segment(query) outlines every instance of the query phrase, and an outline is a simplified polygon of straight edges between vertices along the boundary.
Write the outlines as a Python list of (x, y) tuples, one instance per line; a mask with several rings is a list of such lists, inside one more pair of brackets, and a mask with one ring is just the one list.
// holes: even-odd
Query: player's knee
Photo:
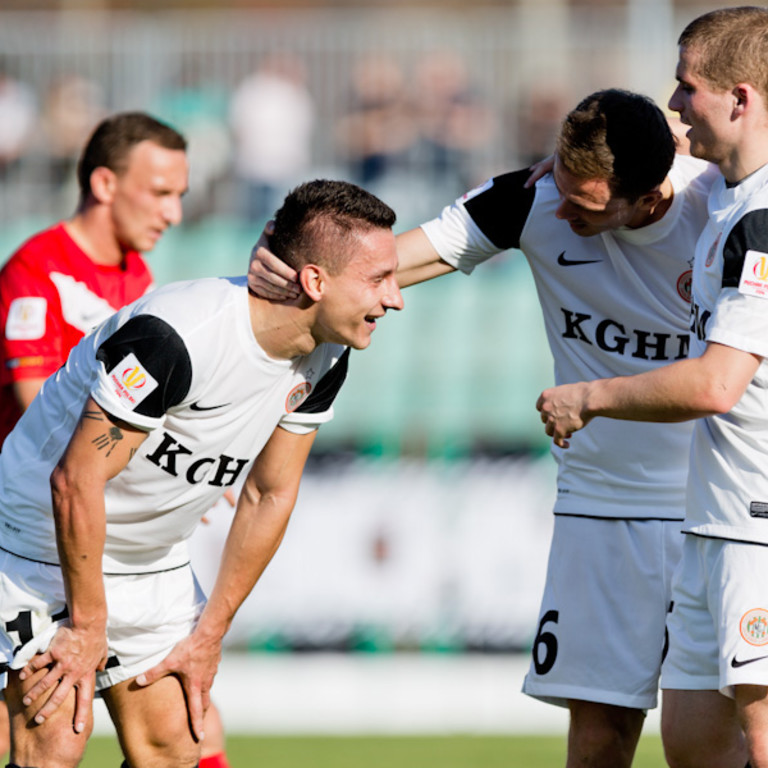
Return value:
[(708, 744), (703, 740), (696, 744), (667, 736), (664, 742), (664, 755), (669, 768), (720, 768), (727, 765), (740, 765), (744, 758), (743, 750), (740, 744), (723, 745), (719, 749), (717, 745)]
[(163, 729), (147, 735), (144, 739), (138, 741), (133, 739), (126, 752), (128, 759), (128, 766), (135, 766), (168, 764), (185, 768), (196, 768), (200, 759), (200, 746), (192, 737), (186, 719), (175, 718), (170, 722), (166, 721)]
[(616, 706), (580, 701), (570, 701), (571, 724), (569, 729), (568, 766), (586, 765), (619, 767), (631, 765), (644, 720), (643, 711)]
[[(74, 768), (79, 765), (84, 753), (86, 744), (93, 727), (92, 719), (88, 722), (84, 732), (74, 733), (71, 716), (56, 713), (42, 725), (35, 724), (31, 715), (25, 718), (19, 717), (11, 728), (11, 767), (15, 764), (22, 767), (43, 765), (59, 768)], [(25, 722), (22, 727), (20, 721)]]

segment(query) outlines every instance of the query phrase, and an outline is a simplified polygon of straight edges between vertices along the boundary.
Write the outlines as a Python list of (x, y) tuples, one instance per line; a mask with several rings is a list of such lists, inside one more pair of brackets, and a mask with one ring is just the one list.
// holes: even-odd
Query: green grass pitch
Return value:
[[(232, 768), (390, 768), (424, 768), (432, 764), (445, 768), (562, 768), (565, 761), (565, 736), (411, 736), (373, 737), (287, 736), (275, 737), (230, 735), (227, 740), (229, 758)], [(119, 768), (122, 757), (115, 739), (110, 737), (93, 737), (80, 768)], [(642, 736), (633, 768), (659, 768), (665, 765), (659, 736), (654, 735)]]

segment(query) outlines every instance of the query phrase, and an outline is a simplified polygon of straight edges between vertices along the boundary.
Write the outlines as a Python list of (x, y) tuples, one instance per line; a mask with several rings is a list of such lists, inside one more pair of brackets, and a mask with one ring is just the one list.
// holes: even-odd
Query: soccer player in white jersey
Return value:
[(642, 375), (577, 383), (543, 392), (538, 403), (547, 432), (559, 446), (567, 446), (573, 432), (600, 416), (643, 421), (678, 422), (696, 418), (691, 449), (682, 560), (673, 585), (673, 607), (668, 624), (669, 651), (662, 670), (663, 702), (662, 729), (668, 763), (676, 768), (742, 768), (748, 758), (752, 768), (768, 767), (768, 474), (765, 470), (768, 453), (768, 218), (768, 7), (738, 7), (709, 12), (690, 23), (679, 38), (678, 86), (669, 103), (687, 126), (692, 154), (715, 162), (723, 174), (710, 191), (708, 222), (696, 246), (693, 286), (691, 358)]
[[(130, 768), (152, 765), (196, 766), (199, 756), (203, 717), (225, 634), (233, 617), (279, 545), (298, 491), (299, 479), (318, 426), (332, 417), (332, 402), (345, 376), (348, 347), (365, 349), (380, 317), (403, 304), (395, 276), (397, 264), (392, 209), (370, 194), (346, 182), (316, 181), (300, 186), (289, 195), (277, 216), (274, 247), (299, 272), (304, 295), (279, 306), (249, 293), (245, 277), (173, 284), (136, 301), (96, 328), (74, 348), (65, 366), (49, 379), (5, 442), (0, 461), (0, 668), (12, 722), (11, 763), (20, 768), (67, 768), (79, 764), (92, 724), (91, 702), (95, 687), (103, 692)], [(206, 605), (187, 560), (186, 539), (215, 500), (247, 472), (216, 583)]]
[[(675, 155), (675, 144), (663, 114), (647, 97), (610, 89), (587, 97), (565, 118), (558, 140), (554, 172), (527, 189), (528, 169), (499, 176), (460, 198), (436, 219), (397, 237), (400, 287), (458, 269), (469, 274), (476, 265), (507, 248), (520, 248), (529, 262), (538, 290), (558, 383), (652, 370), (687, 355), (692, 247), (706, 220), (706, 198), (717, 170), (697, 159)], [(546, 584), (525, 692), (542, 700), (569, 707), (571, 717), (567, 766), (630, 766), (647, 709), (656, 706), (671, 572), (679, 557), (690, 425), (619, 425), (605, 422), (592, 425), (569, 451), (553, 449), (559, 467), (555, 526)], [(293, 276), (260, 248), (251, 268), (252, 289), (276, 294)], [(264, 271), (268, 264), (281, 273), (272, 277)]]

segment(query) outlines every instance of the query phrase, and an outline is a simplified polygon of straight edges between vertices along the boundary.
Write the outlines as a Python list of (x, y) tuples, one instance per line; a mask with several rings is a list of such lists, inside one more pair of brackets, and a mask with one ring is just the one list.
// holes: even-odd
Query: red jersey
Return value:
[(12, 390), (13, 382), (33, 378), (46, 378), (65, 362), (70, 351), (88, 331), (122, 307), (140, 297), (152, 287), (153, 279), (147, 264), (138, 252), (127, 252), (123, 264), (116, 266), (96, 264), (78, 247), (61, 223), (32, 237), (13, 254), (0, 272), (0, 446), (22, 414)]

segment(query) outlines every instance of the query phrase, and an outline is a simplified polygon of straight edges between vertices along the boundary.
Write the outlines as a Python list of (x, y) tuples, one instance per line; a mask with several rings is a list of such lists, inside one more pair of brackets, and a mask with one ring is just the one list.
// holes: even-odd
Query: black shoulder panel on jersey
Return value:
[(747, 251), (753, 250), (768, 254), (768, 209), (758, 209), (747, 213), (740, 219), (731, 231), (723, 247), (723, 257), (724, 261), (723, 270), (722, 287), (738, 287)]
[(346, 378), (348, 368), (349, 348), (347, 348), (336, 363), (320, 380), (308, 398), (296, 409), (297, 412), (312, 413), (319, 413), (329, 409)]
[(105, 364), (106, 371), (110, 370), (128, 355), (132, 353), (158, 383), (158, 387), (136, 406), (135, 411), (143, 415), (156, 418), (161, 416), (187, 396), (191, 384), (192, 368), (190, 357), (185, 344), (175, 329), (162, 319), (151, 315), (137, 315), (129, 320), (111, 336), (102, 343), (97, 352), (96, 358)]
[(465, 208), (475, 223), (498, 249), (519, 248), (521, 234), (533, 204), (535, 193), (535, 187), (527, 189), (522, 186), (530, 175), (530, 171), (525, 169), (520, 171), (512, 172), (495, 177), (491, 187), (481, 192), (465, 203)]

